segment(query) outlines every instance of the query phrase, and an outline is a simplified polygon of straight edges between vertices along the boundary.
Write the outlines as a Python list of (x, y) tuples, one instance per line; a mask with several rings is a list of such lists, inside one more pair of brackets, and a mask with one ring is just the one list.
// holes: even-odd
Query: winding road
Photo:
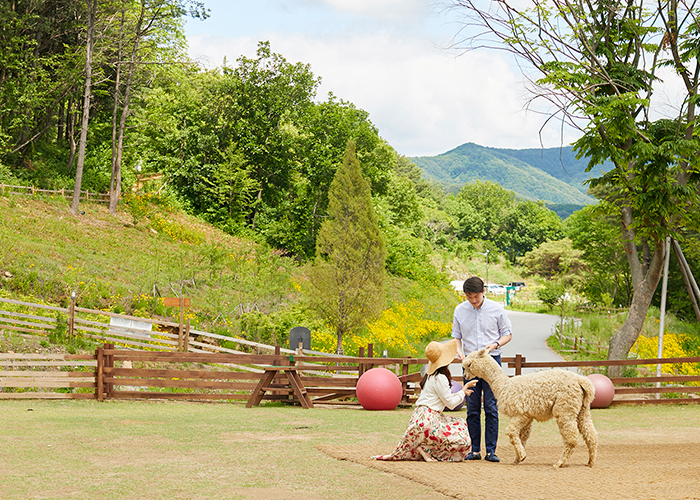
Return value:
[[(512, 323), (513, 337), (511, 341), (503, 347), (502, 356), (512, 357), (519, 353), (524, 356), (530, 362), (564, 361), (565, 360), (547, 346), (546, 340), (553, 332), (553, 328), (559, 321), (559, 317), (553, 315), (507, 310), (507, 314)], [(514, 375), (514, 369), (503, 367), (507, 375)], [(522, 374), (536, 371), (536, 368), (523, 368)]]

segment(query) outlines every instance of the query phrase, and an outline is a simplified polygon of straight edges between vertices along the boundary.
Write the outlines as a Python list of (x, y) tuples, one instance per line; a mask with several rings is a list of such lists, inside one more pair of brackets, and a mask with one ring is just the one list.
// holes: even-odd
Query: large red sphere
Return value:
[(613, 401), (615, 390), (613, 383), (607, 376), (600, 374), (592, 374), (587, 377), (592, 381), (595, 388), (595, 398), (591, 404), (591, 408), (607, 408)]
[(397, 376), (392, 372), (385, 368), (378, 367), (369, 370), (362, 375), (357, 382), (356, 391), (357, 398), (364, 409), (369, 410), (392, 410), (396, 408), (401, 400), (402, 394), (402, 386)]

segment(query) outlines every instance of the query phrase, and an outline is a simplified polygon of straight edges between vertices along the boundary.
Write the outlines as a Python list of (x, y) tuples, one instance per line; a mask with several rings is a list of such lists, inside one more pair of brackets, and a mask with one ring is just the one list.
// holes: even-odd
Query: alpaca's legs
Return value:
[(578, 428), (588, 448), (589, 456), (588, 466), (592, 467), (595, 463), (597, 451), (598, 438), (596, 430), (591, 417), (590, 410), (585, 406), (578, 415)]
[(578, 437), (577, 418), (571, 415), (555, 417), (564, 443), (564, 448), (561, 456), (558, 462), (554, 466), (554, 468), (559, 468), (567, 462), (578, 442)]
[[(516, 416), (511, 418), (507, 427), (506, 432), (515, 450), (516, 456), (514, 463), (516, 464), (525, 460), (526, 454), (521, 437), (525, 428), (529, 428), (531, 425), (532, 419), (524, 416)], [(526, 438), (529, 437), (529, 431), (528, 429)]]
[(520, 429), (520, 439), (523, 446), (523, 447), (526, 445), (531, 433), (532, 424), (533, 420), (531, 418), (528, 423)]

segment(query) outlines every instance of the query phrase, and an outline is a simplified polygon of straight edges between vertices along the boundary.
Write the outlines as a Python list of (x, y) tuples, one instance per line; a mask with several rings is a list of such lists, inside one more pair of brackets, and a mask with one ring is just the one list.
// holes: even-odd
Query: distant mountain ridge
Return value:
[(458, 192), (464, 184), (478, 180), (495, 182), (512, 191), (520, 198), (532, 200), (541, 200), (550, 205), (565, 205), (582, 206), (596, 202), (586, 193), (587, 187), (582, 183), (587, 179), (600, 175), (600, 170), (607, 170), (606, 165), (586, 173), (587, 159), (577, 160), (571, 146), (542, 149), (502, 149), (480, 146), (473, 143), (466, 143), (445, 153), (430, 157), (415, 157), (411, 158), (422, 170), (427, 178), (434, 180), (444, 185), (448, 191)]

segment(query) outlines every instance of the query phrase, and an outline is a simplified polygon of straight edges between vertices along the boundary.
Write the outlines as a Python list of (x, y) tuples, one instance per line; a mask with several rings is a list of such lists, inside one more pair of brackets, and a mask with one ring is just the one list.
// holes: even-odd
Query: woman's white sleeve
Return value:
[(461, 391), (454, 393), (451, 392), (451, 384), (444, 375), (440, 374), (437, 376), (436, 393), (446, 407), (452, 409), (459, 405), (463, 400), (465, 394)]

